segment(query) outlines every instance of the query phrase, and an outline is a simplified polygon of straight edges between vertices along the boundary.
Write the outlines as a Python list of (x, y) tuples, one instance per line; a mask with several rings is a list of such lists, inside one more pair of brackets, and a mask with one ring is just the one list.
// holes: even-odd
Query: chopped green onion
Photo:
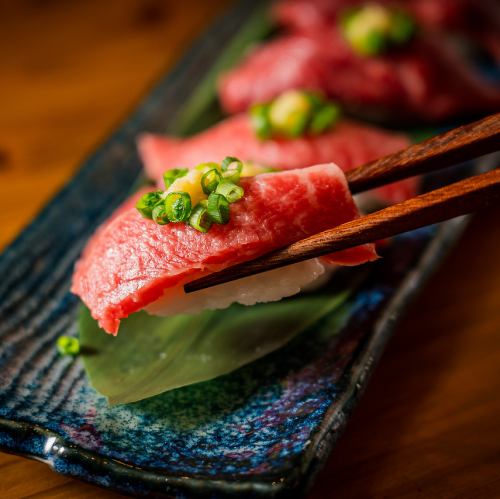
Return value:
[(154, 208), (158, 203), (162, 201), (161, 197), (162, 191), (157, 191), (153, 192), (150, 192), (143, 195), (136, 203), (136, 207), (140, 214), (145, 218), (152, 219), (152, 213)]
[(271, 125), (276, 132), (281, 135), (292, 138), (297, 137), (305, 132), (312, 113), (313, 105), (309, 97), (303, 92), (296, 90), (291, 90), (282, 94), (273, 101), (270, 106), (269, 115)]
[(164, 203), (160, 203), (154, 207), (152, 214), (152, 217), (155, 222), (160, 225), (165, 225), (169, 223), (170, 222), (169, 218), (167, 214), (166, 208)]
[(227, 180), (224, 180), (217, 186), (216, 193), (221, 195), (225, 197), (229, 203), (233, 203), (241, 199), (244, 195), (244, 189), (240, 186), (233, 183)]
[(58, 352), (62, 355), (68, 355), (75, 356), (80, 353), (80, 343), (78, 339), (73, 337), (63, 335), (58, 338), (56, 344)]
[(212, 192), (214, 192), (218, 185), (222, 179), (221, 175), (217, 169), (213, 168), (204, 173), (201, 179), (201, 186), (204, 193), (208, 195)]
[(382, 33), (378, 31), (374, 31), (367, 33), (364, 37), (360, 37), (353, 45), (356, 49), (361, 55), (370, 56), (374, 56), (382, 53), (386, 50), (388, 45), (387, 41), (387, 37)]
[(223, 174), (223, 178), (234, 183), (238, 183), (240, 179), (241, 173), (243, 169), (243, 163), (237, 158), (231, 157), (227, 157), (221, 162), (221, 167)]
[[(321, 93), (312, 91), (288, 90), (266, 105), (265, 110), (269, 128), (266, 133), (266, 138), (273, 136), (292, 138), (298, 137), (309, 133), (320, 134), (337, 122), (340, 116), (340, 109), (335, 103), (329, 103)], [(251, 118), (255, 128), (254, 117), (264, 112), (264, 105), (258, 105), (251, 109)], [(223, 165), (223, 178), (238, 184), (240, 176), (227, 174)], [(227, 158), (227, 162), (236, 158)]]
[(287, 126), (281, 129), (281, 132), (286, 136), (291, 138), (295, 138), (303, 135), (306, 131), (310, 118), (310, 112), (305, 113), (301, 111), (297, 111), (290, 114), (289, 117), (289, 121)]
[[(230, 218), (230, 204), (239, 200), (244, 196), (244, 189), (239, 186), (240, 177), (244, 167), (244, 163), (237, 158), (228, 156), (219, 164), (211, 162), (203, 163), (197, 166), (198, 173), (191, 174), (188, 169), (177, 169), (166, 172), (164, 176), (167, 190), (148, 193), (139, 200), (137, 207), (143, 216), (154, 220), (157, 224), (162, 225), (173, 223), (184, 222), (200, 232), (208, 232), (213, 223), (222, 224), (228, 223)], [(186, 185), (186, 190), (171, 192), (176, 186), (171, 187), (175, 181), (189, 174), (186, 180), (180, 182)], [(190, 191), (191, 187), (197, 201), (201, 195), (200, 188), (208, 198), (202, 199), (193, 207)], [(199, 178), (200, 184), (195, 185), (195, 178)]]
[(180, 169), (176, 168), (176, 169), (167, 170), (163, 175), (164, 182), (167, 189), (174, 183), (174, 181), (185, 176), (188, 172), (188, 168), (184, 168)]
[(269, 116), (269, 104), (256, 104), (251, 107), (250, 112), (250, 117), (253, 128), (258, 138), (264, 140), (270, 138), (272, 134), (272, 128)]
[(224, 180), (226, 180), (233, 183), (239, 183), (241, 177), (241, 173), (235, 170), (230, 170), (232, 171), (227, 171), (222, 174)]
[(355, 18), (358, 14), (360, 10), (360, 7), (348, 7), (340, 13), (340, 26), (344, 32), (344, 37), (345, 35), (345, 30), (349, 29), (350, 24)]
[(215, 193), (211, 193), (208, 198), (207, 211), (209, 216), (212, 221), (218, 224), (225, 224), (229, 222), (230, 214), (229, 202), (223, 195)]
[(227, 171), (231, 169), (237, 169), (240, 173), (243, 167), (243, 162), (237, 158), (228, 156), (224, 158), (221, 164), (221, 167), (222, 171)]
[(341, 115), (340, 107), (332, 103), (327, 103), (318, 109), (314, 114), (309, 125), (309, 129), (312, 134), (320, 134), (333, 126), (339, 119)]
[(167, 195), (164, 202), (166, 211), (166, 215), (171, 222), (180, 222), (187, 221), (190, 215), (191, 211), (191, 198), (189, 194), (185, 192), (172, 192)]
[(305, 92), (304, 91), (304, 95), (309, 99), (313, 112), (323, 106), (325, 102), (325, 99), (323, 95), (317, 92), (309, 91)]
[(195, 229), (206, 234), (212, 225), (212, 221), (209, 216), (207, 210), (207, 205), (206, 200), (203, 204), (203, 202), (198, 203), (194, 208), (189, 218), (189, 225)]
[(404, 12), (381, 5), (375, 4), (366, 5), (345, 11), (341, 17), (341, 27), (345, 38), (356, 52), (364, 56), (374, 56), (382, 53), (394, 45), (400, 45), (408, 42), (415, 32), (416, 26), (412, 17)]
[(218, 163), (212, 162), (205, 162), (207, 163), (202, 163), (196, 166), (195, 169), (199, 171), (205, 172), (209, 170), (214, 169), (218, 170), (220, 169), (220, 165)]
[(405, 12), (401, 11), (394, 11), (392, 15), (392, 24), (390, 34), (392, 41), (397, 44), (403, 44), (407, 42), (412, 38), (416, 31), (416, 26), (415, 22), (412, 17)]

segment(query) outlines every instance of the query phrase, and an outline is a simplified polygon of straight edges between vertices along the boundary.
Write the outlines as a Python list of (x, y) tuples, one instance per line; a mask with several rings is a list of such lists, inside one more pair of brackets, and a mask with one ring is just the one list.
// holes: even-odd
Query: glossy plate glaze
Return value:
[[(211, 85), (216, 71), (231, 61), (218, 58), (223, 48), (238, 54), (242, 46), (268, 31), (258, 2), (243, 2), (211, 28), (169, 76), (163, 81), (118, 132), (87, 161), (79, 173), (0, 257), (0, 448), (45, 461), (57, 471), (131, 494), (155, 494), (180, 497), (290, 497), (304, 493), (338, 438), (397, 320), (419, 287), (458, 236), (465, 223), (463, 219), (400, 236), (385, 251), (384, 258), (364, 270), (346, 270), (337, 275), (336, 284), (364, 277), (344, 307), (340, 328), (337, 315), (322, 322), (283, 349), (233, 373), (213, 381), (170, 392), (139, 403), (112, 407), (90, 387), (80, 360), (59, 357), (53, 344), (60, 334), (76, 335), (79, 301), (68, 292), (74, 263), (92, 231), (124, 198), (140, 176), (140, 166), (133, 142), (138, 131), (174, 129), (193, 130), (214, 117)], [(200, 88), (198, 83), (203, 76), (207, 83)]]

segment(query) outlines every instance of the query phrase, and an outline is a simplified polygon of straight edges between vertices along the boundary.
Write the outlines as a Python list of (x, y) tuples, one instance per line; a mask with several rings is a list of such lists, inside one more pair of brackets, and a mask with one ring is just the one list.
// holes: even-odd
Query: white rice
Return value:
[(161, 316), (169, 316), (184, 313), (196, 313), (206, 309), (223, 309), (228, 307), (233, 303), (239, 303), (245, 305), (253, 305), (257, 303), (277, 301), (285, 297), (291, 296), (306, 288), (310, 289), (317, 282), (324, 282), (322, 278), (325, 274), (325, 265), (318, 259), (311, 259), (281, 268), (248, 277), (210, 288), (188, 294), (184, 293), (182, 285), (167, 289), (162, 297), (145, 308), (149, 314)]

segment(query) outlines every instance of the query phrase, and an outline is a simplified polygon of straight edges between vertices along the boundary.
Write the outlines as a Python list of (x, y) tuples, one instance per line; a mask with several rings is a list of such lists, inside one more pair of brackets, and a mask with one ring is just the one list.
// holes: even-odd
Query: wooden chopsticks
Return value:
[[(391, 206), (371, 214), (314, 235), (256, 259), (233, 266), (188, 283), (184, 287), (186, 293), (192, 292), (280, 267), (392, 236), (472, 212), (500, 201), (500, 169), (469, 178)], [(347, 177), (351, 192), (357, 193), (398, 180), (426, 172), (433, 171), (498, 150), (500, 143), (500, 112), (477, 122), (451, 130), (391, 155), (348, 172)]]
[(346, 173), (346, 177), (352, 194), (356, 194), (371, 189), (403, 179), (441, 169), (499, 150), (500, 134), (500, 112), (475, 122), (448, 131), (411, 146), (401, 151), (357, 168)]
[(230, 267), (186, 284), (185, 289), (186, 293), (192, 292), (287, 265), (378, 240), (468, 213), (487, 206), (500, 199), (500, 170), (496, 169), (487, 173), (482, 174), (427, 193), (368, 215), (299, 241), (283, 249), (270, 253), (259, 258)]

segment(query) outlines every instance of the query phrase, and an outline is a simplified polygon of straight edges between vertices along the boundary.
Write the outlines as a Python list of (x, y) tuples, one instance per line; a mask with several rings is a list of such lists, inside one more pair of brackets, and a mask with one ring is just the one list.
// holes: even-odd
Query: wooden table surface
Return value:
[[(311, 499), (340, 498), (500, 498), (500, 208), (477, 216), (461, 241), (402, 321), (344, 435), (313, 489)], [(177, 58), (216, 13), (229, 4), (229, 0), (151, 1), (147, 0), (9, 1), (0, 1), (0, 61), (0, 246), (5, 246), (72, 175), (83, 159), (115, 128), (144, 93)], [(111, 498), (120, 495), (56, 474), (42, 464), (0, 452), (0, 497)]]

